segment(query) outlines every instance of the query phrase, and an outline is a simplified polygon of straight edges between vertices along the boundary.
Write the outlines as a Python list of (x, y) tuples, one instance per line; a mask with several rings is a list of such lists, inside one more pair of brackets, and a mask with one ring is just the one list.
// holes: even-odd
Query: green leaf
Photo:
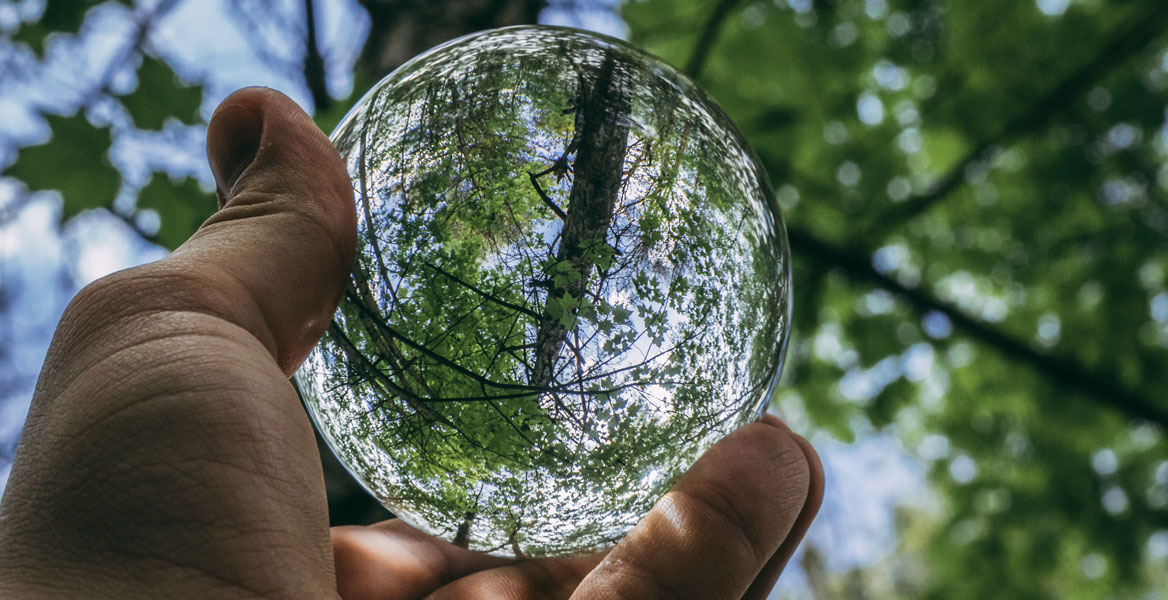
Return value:
[(121, 175), (105, 158), (112, 143), (112, 135), (108, 127), (93, 127), (81, 113), (71, 117), (46, 116), (52, 133), (49, 141), (43, 144), (22, 149), (15, 163), (4, 171), (4, 175), (22, 180), (30, 191), (59, 190), (63, 199), (63, 219), (68, 219), (87, 209), (111, 206), (119, 188)]
[(199, 121), (199, 110), (202, 100), (202, 86), (183, 84), (168, 64), (162, 60), (146, 55), (138, 72), (138, 86), (134, 91), (122, 97), (122, 102), (129, 113), (136, 127), (143, 129), (157, 130), (162, 128), (167, 117), (174, 117), (186, 124), (193, 124)]
[(164, 173), (156, 172), (151, 178), (150, 182), (141, 190), (137, 205), (139, 210), (154, 209), (160, 216), (160, 226), (158, 231), (153, 237), (153, 241), (172, 250), (184, 242), (216, 209), (216, 204), (211, 195), (202, 189), (196, 179), (188, 176), (176, 185)]
[(589, 246), (589, 250), (596, 268), (601, 272), (607, 272), (615, 262), (616, 248), (602, 241)]
[(23, 24), (12, 36), (14, 42), (27, 44), (38, 56), (43, 56), (45, 39), (51, 31), (37, 22), (28, 22)]
[(855, 433), (848, 422), (848, 417), (852, 414), (849, 406), (824, 396), (805, 404), (808, 416), (815, 425), (825, 430), (838, 440), (848, 444), (853, 443), (856, 438)]
[(63, 0), (48, 0), (43, 13), (39, 21), (40, 25), (50, 30), (76, 32), (79, 28), (84, 19), (84, 14), (96, 3), (91, 1)]

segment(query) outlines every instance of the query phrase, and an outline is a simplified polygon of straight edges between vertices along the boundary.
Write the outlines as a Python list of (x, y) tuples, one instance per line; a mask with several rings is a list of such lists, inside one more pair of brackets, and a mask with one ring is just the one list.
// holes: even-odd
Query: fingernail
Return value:
[(240, 176), (255, 159), (263, 133), (263, 116), (253, 109), (240, 104), (220, 106), (213, 116), (208, 135), (209, 158), (222, 202), (230, 198), (233, 189)]

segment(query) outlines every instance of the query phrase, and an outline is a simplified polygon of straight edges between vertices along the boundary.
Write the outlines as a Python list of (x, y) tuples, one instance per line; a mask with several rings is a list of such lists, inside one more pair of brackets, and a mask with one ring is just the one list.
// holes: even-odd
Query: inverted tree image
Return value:
[(555, 28), (518, 28), (465, 37), (412, 62), (375, 87), (332, 135), (351, 173), (359, 222), (358, 258), (348, 290), (324, 340), (297, 376), (311, 414), (343, 464), (396, 515), (460, 545), (501, 554), (540, 556), (584, 551), (617, 541), (693, 461), (718, 438), (757, 417), (775, 388), (788, 328), (789, 284), (785, 235), (764, 177), (732, 125), (704, 95), (665, 64), (613, 41)]

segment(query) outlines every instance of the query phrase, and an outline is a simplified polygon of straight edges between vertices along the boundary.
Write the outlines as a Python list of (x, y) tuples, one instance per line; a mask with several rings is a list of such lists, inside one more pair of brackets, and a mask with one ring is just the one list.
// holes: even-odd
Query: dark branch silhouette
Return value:
[(316, 23), (315, 0), (304, 0), (305, 28), (305, 55), (303, 65), (305, 80), (311, 94), (316, 111), (318, 112), (327, 110), (332, 105), (332, 99), (327, 90), (325, 63), (318, 44), (318, 28)]
[(545, 205), (549, 207), (558, 218), (562, 221), (567, 221), (567, 214), (549, 197), (539, 184), (538, 179), (541, 175), (551, 171), (549, 170), (539, 174), (533, 173), (529, 173), (530, 180), (535, 190)]
[(1115, 409), (1132, 418), (1149, 421), (1168, 429), (1168, 408), (1122, 382), (1112, 373), (1102, 367), (1092, 367), (1074, 359), (1041, 353), (1025, 342), (1007, 334), (953, 305), (938, 298), (924, 287), (909, 287), (894, 278), (875, 269), (866, 255), (832, 245), (801, 229), (791, 227), (788, 233), (793, 252), (829, 267), (839, 267), (852, 279), (872, 283), (898, 296), (921, 314), (937, 311), (947, 316), (955, 328), (1000, 353), (1030, 367), (1056, 385), (1068, 391), (1085, 394), (1100, 404)]
[(945, 174), (938, 179), (924, 192), (876, 216), (867, 230), (871, 232), (887, 231), (903, 224), (928, 210), (961, 186), (964, 181), (966, 169), (971, 165), (986, 158), (986, 154), (993, 148), (1004, 146), (1045, 127), (1109, 73), (1125, 64), (1133, 56), (1147, 49), (1148, 45), (1163, 34), (1168, 20), (1168, 5), (1153, 2), (1151, 12), (1138, 14), (1118, 30), (1109, 42), (1094, 56), (1049, 89), (1011, 119), (999, 130), (984, 137)]
[(470, 290), (484, 299), (519, 313), (538, 319), (540, 315), (527, 307), (514, 304), (500, 298), (496, 295), (485, 291), (471, 284), (464, 281), (455, 275), (439, 267), (428, 262), (424, 262), (423, 265), (437, 272), (457, 284), (465, 288)]
[(723, 26), (735, 7), (739, 4), (742, 0), (721, 0), (711, 13), (704, 26), (702, 31), (686, 64), (685, 72), (694, 79), (699, 79), (704, 67)]

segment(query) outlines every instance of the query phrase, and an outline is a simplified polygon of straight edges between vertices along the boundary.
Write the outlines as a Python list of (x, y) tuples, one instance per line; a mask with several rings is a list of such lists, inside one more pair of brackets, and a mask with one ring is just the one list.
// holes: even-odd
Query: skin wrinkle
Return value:
[[(168, 485), (176, 479), (189, 479), (198, 484), (178, 488), (174, 491), (203, 488), (205, 483), (191, 477), (188, 473), (196, 473), (201, 471), (189, 467), (196, 465), (208, 464), (216, 467), (241, 471), (249, 478), (261, 478), (289, 485), (292, 481), (280, 477), (271, 461), (253, 460), (256, 464), (252, 466), (241, 463), (217, 459), (216, 452), (207, 452), (201, 455), (179, 460), (167, 457), (157, 462), (129, 462), (125, 456), (114, 454), (107, 455), (106, 460), (114, 461), (110, 464), (101, 465), (102, 469), (96, 469), (83, 480), (73, 482), (68, 486), (61, 489), (59, 493), (66, 494), (70, 489), (85, 487), (92, 477), (101, 476), (113, 478), (126, 472), (139, 472), (155, 467), (171, 467), (163, 470), (179, 475), (179, 477), (151, 477), (152, 481), (166, 481)], [(123, 495), (131, 496), (135, 490), (125, 488)], [(119, 471), (115, 466), (121, 466), (125, 468)], [(222, 473), (215, 473), (215, 478), (219, 477)], [(255, 460), (256, 454), (248, 457)], [(239, 435), (242, 440), (248, 437)], [(203, 438), (210, 439), (210, 435)]]
[[(165, 570), (172, 572), (176, 569), (181, 577), (183, 573), (189, 574), (188, 580), (199, 583), (201, 587), (208, 580), (220, 584), (221, 588), (217, 590), (215, 594), (209, 594), (203, 597), (248, 599), (261, 598), (269, 599), (277, 597), (272, 595), (275, 590), (263, 591), (241, 580), (210, 570), (193, 565), (150, 555), (137, 555), (127, 552), (126, 557), (141, 561), (137, 570), (141, 572), (141, 577), (128, 579), (148, 580), (155, 576), (160, 567)], [(232, 590), (248, 594), (243, 596), (236, 595), (224, 596), (223, 592)]]
[[(263, 469), (257, 470), (248, 469), (247, 475), (250, 477), (254, 477), (257, 475), (266, 475), (270, 478), (271, 473), (280, 473), (280, 470)], [(180, 390), (177, 396), (197, 396), (199, 391), (200, 390)], [(176, 479), (172, 477), (150, 477), (149, 479), (153, 481), (167, 481), (168, 487), (170, 483), (173, 483)], [(247, 434), (240, 434), (229, 437), (244, 439), (253, 439), (258, 436)], [(219, 420), (229, 423), (238, 423), (240, 419), (232, 418), (228, 418)], [(231, 390), (225, 390), (221, 389), (220, 391), (222, 396), (231, 396)], [(168, 414), (172, 415), (174, 411), (164, 410), (158, 414), (168, 415)], [(167, 368), (165, 365), (160, 368), (164, 371), (173, 370)], [(111, 473), (107, 471), (106, 474), (107, 476), (111, 475), (116, 476), (117, 472)], [(142, 408), (142, 404), (135, 404), (134, 406), (140, 409)], [(142, 431), (152, 431), (158, 428), (150, 428)], [(229, 465), (236, 468), (243, 468), (239, 465)], [(138, 465), (137, 469), (140, 473), (142, 465)], [(183, 403), (180, 397), (180, 403), (189, 405), (188, 401)], [(209, 456), (213, 458), (215, 453), (211, 453)], [(117, 485), (112, 489), (118, 489)], [(287, 391), (291, 392), (290, 386)], [(254, 458), (257, 456), (253, 454), (252, 457)], [(206, 409), (200, 409), (201, 412)], [(212, 459), (203, 459), (207, 461)], [(177, 473), (181, 473), (181, 471), (176, 471)], [(249, 413), (254, 411), (248, 410)], [(280, 382), (278, 378), (276, 382)], [(282, 383), (286, 385), (286, 381)], [(132, 492), (135, 490), (130, 490), (128, 491)], [(104, 455), (108, 457), (110, 455)]]
[[(174, 530), (171, 534), (189, 532), (197, 532), (202, 537), (217, 530), (223, 533), (221, 540), (212, 539), (206, 540), (206, 545), (211, 546), (226, 540), (237, 539), (239, 535), (254, 535), (262, 532), (261, 528), (250, 528), (246, 531), (222, 528), (213, 520), (185, 523), (174, 520), (174, 515), (159, 513), (158, 519), (149, 519), (147, 514), (136, 510), (132, 518), (143, 526), (149, 527), (155, 521), (169, 529)], [(111, 566), (123, 564), (127, 558), (134, 558), (140, 555), (134, 551), (138, 544), (120, 544), (116, 547), (100, 544), (87, 543), (85, 553), (77, 557), (75, 565), (111, 563)], [(117, 529), (104, 531), (99, 526), (112, 516), (108, 514), (100, 517), (96, 527), (89, 530), (83, 539), (106, 542), (126, 533)], [(189, 554), (198, 556), (199, 552), (191, 552), (192, 548), (200, 545), (187, 543), (180, 549), (171, 547), (171, 550), (181, 550)], [(175, 466), (157, 465), (169, 472), (176, 472)], [(67, 537), (73, 537), (82, 532), (71, 530), (67, 532)], [(61, 544), (60, 549), (67, 551), (71, 549), (71, 544)], [(137, 491), (145, 490), (125, 490), (125, 496)], [(156, 552), (145, 556), (159, 558)], [(171, 481), (167, 478), (158, 477), (158, 481)], [(148, 547), (157, 549), (157, 544), (148, 544)], [(231, 515), (226, 515), (226, 520), (230, 520)], [(271, 531), (282, 531), (279, 527)]]
[(682, 600), (693, 596), (686, 596), (686, 591), (667, 584), (654, 576), (653, 572), (641, 565), (620, 559), (605, 559), (595, 572), (608, 568), (603, 588), (592, 590), (592, 595), (586, 596), (587, 600)]
[[(21, 594), (29, 595), (34, 592), (41, 592), (34, 597), (41, 598), (51, 598), (59, 594), (62, 584), (68, 585), (68, 589), (84, 589), (93, 587), (86, 585), (88, 577), (83, 573), (77, 575), (67, 572), (49, 572), (37, 568), (38, 561), (28, 561), (25, 567), (18, 563), (9, 569), (22, 573), (22, 577), (19, 582), (19, 587), (14, 587), (13, 583), (0, 578), (0, 598), (19, 598)], [(12, 556), (5, 559), (12, 561)], [(20, 590), (19, 594), (12, 590)]]
[[(264, 211), (234, 217), (230, 220), (216, 223), (208, 222), (200, 233), (199, 244), (181, 248), (175, 253), (175, 258), (215, 268), (216, 251), (203, 251), (202, 246), (221, 234), (239, 236), (238, 223), (241, 219), (249, 219), (249, 227), (262, 231), (271, 227), (261, 222), (266, 217), (292, 215), (292, 220), (298, 225), (290, 227), (286, 222), (279, 227), (291, 237), (302, 239), (316, 235), (332, 240), (337, 266), (345, 264), (344, 257), (333, 236), (328, 235), (327, 227), (316, 218), (298, 212), (284, 213), (268, 212)], [(275, 324), (271, 320), (271, 315), (258, 304), (256, 312), (264, 319), (264, 327), (271, 337), (270, 350), (286, 374), (290, 374), (308, 353), (327, 325), (333, 307), (343, 294), (343, 281), (337, 286), (338, 292), (334, 298), (325, 298), (317, 317), (307, 319), (300, 329), (294, 331), (288, 348), (278, 348)], [(257, 283), (249, 282), (233, 269), (221, 269), (222, 272), (248, 291), (248, 297), (254, 299), (266, 295), (257, 290)], [(230, 211), (236, 208), (233, 198), (232, 204), (219, 213)], [(287, 277), (289, 273), (283, 272), (272, 276)], [(270, 282), (263, 281), (258, 285), (265, 285)]]
[[(144, 394), (140, 397), (121, 398), (119, 403), (93, 420), (86, 417), (77, 425), (65, 420), (55, 436), (59, 441), (54, 445), (66, 451), (75, 440), (89, 436), (99, 439), (101, 431), (109, 422), (120, 419), (130, 423), (143, 421), (140, 416), (165, 415), (172, 414), (190, 416), (189, 401), (170, 402), (172, 394), (201, 399), (198, 410), (201, 416), (210, 408), (220, 404), (219, 412), (230, 408), (234, 411), (232, 420), (221, 419), (222, 424), (241, 432), (234, 436), (245, 440), (248, 436), (262, 435), (270, 428), (261, 422), (240, 428), (245, 418), (256, 411), (250, 407), (233, 407), (230, 398), (234, 395), (252, 395), (254, 390), (246, 387), (232, 388), (230, 382), (216, 382), (197, 370), (198, 367), (213, 366), (222, 360), (217, 357), (197, 354), (193, 349), (201, 344), (188, 338), (189, 348), (173, 351), (173, 356), (167, 358), (165, 346), (144, 365), (148, 368), (167, 369), (179, 365), (179, 370), (169, 371), (175, 376), (166, 381), (145, 380)], [(125, 378), (115, 377), (120, 369), (103, 362), (90, 367), (98, 372), (107, 369), (115, 373), (99, 386), (93, 386), (91, 381), (78, 380), (80, 388), (75, 390), (72, 384), (62, 393), (62, 397), (79, 396), (83, 398), (101, 397), (127, 382)], [(128, 366), (129, 381), (135, 381), (143, 370)], [(152, 340), (151, 345), (166, 342), (176, 343), (181, 340), (164, 337)], [(165, 409), (156, 407), (157, 403), (170, 403)], [(103, 448), (92, 448), (92, 441), (87, 449), (100, 452)], [(199, 336), (203, 338), (218, 339), (213, 336)], [(109, 403), (99, 407), (108, 410)]]
[[(246, 325), (255, 320), (241, 314), (239, 303), (209, 283), (207, 274), (195, 275), (198, 271), (173, 262), (161, 262), (109, 275), (84, 288), (66, 310), (58, 329), (58, 335), (62, 336), (60, 346), (88, 347), (110, 338), (117, 339), (127, 332), (134, 333), (140, 325), (154, 326), (162, 330), (174, 325), (166, 320), (168, 316), (186, 313), (201, 314), (217, 319), (220, 323), (207, 323), (209, 333), (224, 323), (239, 328), (271, 350), (275, 345), (274, 339), (266, 341), (260, 338), (272, 337), (271, 331), (259, 331)], [(86, 325), (79, 336), (73, 330), (77, 323)], [(76, 356), (69, 361), (52, 361), (53, 365), (63, 362), (73, 365)], [(255, 303), (254, 312), (260, 312), (259, 306)]]
[[(106, 397), (108, 391), (115, 391), (134, 376), (152, 368), (167, 369), (173, 364), (184, 364), (183, 368), (192, 374), (198, 373), (193, 367), (203, 365), (189, 361), (214, 362), (218, 358), (199, 354), (199, 347), (207, 345), (203, 340), (194, 340), (184, 348), (174, 345), (193, 336), (189, 333), (175, 336), (167, 332), (160, 335), (149, 335), (143, 340), (135, 340), (88, 365), (56, 396), (60, 399), (78, 398), (83, 406), (90, 407), (94, 404), (92, 399)], [(111, 411), (101, 414), (93, 421), (83, 412), (80, 424), (58, 419), (54, 424), (54, 431), (49, 432), (54, 438), (53, 447), (65, 450), (78, 438), (84, 439), (91, 431), (105, 426), (107, 422), (122, 417), (125, 410), (142, 409), (142, 403), (148, 403), (149, 398), (136, 398), (116, 403)], [(203, 375), (194, 381), (189, 378), (182, 380), (187, 392), (211, 391), (200, 386), (214, 383)], [(209, 334), (199, 337), (211, 339), (222, 339), (232, 344), (239, 343), (211, 329)], [(143, 346), (161, 345), (157, 352), (144, 351)], [(172, 385), (172, 381), (156, 382), (148, 378), (146, 384)], [(137, 354), (143, 354), (151, 360), (139, 361)], [(109, 409), (110, 403), (91, 408)], [(229, 392), (220, 383), (219, 390)], [(164, 394), (164, 388), (155, 393)], [(89, 448), (100, 452), (102, 448)]]
[[(202, 469), (190, 468), (191, 466), (208, 465), (218, 467), (212, 476), (202, 475), (208, 481), (192, 480), (196, 485), (178, 486), (177, 491), (213, 488), (218, 480), (232, 477), (222, 473), (222, 469), (243, 471), (241, 479), (264, 480), (269, 482), (287, 485), (292, 480), (282, 479), (275, 464), (262, 458), (264, 454), (249, 453), (246, 457), (247, 463), (219, 459), (219, 452), (212, 449), (191, 456), (165, 458), (160, 462), (154, 462), (154, 455), (137, 453), (123, 454), (107, 453), (100, 455), (101, 462), (93, 467), (94, 474), (109, 479), (114, 479), (126, 473), (137, 474), (155, 467), (174, 466), (159, 475), (143, 479), (140, 484), (165, 482), (160, 487), (164, 490), (169, 489), (177, 480), (188, 479), (187, 473), (203, 473)], [(143, 430), (140, 436), (127, 439), (123, 435), (120, 440), (130, 442), (130, 446), (139, 447), (150, 444), (135, 444), (140, 439), (146, 442), (157, 442), (157, 431), (167, 432), (171, 427), (162, 426)], [(247, 433), (229, 434), (216, 441), (215, 445), (228, 445), (231, 439), (254, 440), (260, 436), (270, 441), (279, 442), (279, 438), (273, 435), (266, 435), (261, 431), (258, 436)], [(121, 496), (134, 497), (140, 490), (118, 486), (108, 486), (113, 490), (119, 491)], [(237, 419), (230, 417), (216, 420), (215, 425), (225, 424), (234, 425)], [(268, 444), (251, 444), (247, 445), (262, 448)], [(210, 436), (196, 436), (205, 440), (214, 439)], [(187, 394), (174, 394), (176, 399)], [(114, 468), (119, 465), (125, 466), (122, 470)], [(157, 419), (148, 419), (145, 423), (151, 423)], [(77, 483), (79, 487), (84, 486), (85, 481)], [(152, 414), (159, 413), (151, 409)], [(246, 496), (240, 499), (247, 500)]]
[[(95, 337), (105, 329), (120, 325), (123, 318), (137, 316), (149, 308), (139, 301), (153, 297), (157, 290), (144, 284), (152, 283), (157, 270), (144, 270), (136, 274), (140, 285), (135, 286), (123, 285), (122, 280), (126, 278), (126, 271), (118, 272), (100, 278), (84, 288), (72, 299), (63, 314), (55, 334), (59, 343), (52, 348), (52, 352), (59, 352), (58, 348), (82, 347), (87, 339)], [(165, 289), (165, 285), (159, 282), (158, 289)]]
[[(109, 354), (88, 365), (64, 387), (59, 396), (64, 397), (75, 391), (73, 386), (80, 386), (88, 395), (122, 387), (123, 378), (130, 377), (150, 368), (166, 368), (177, 365), (191, 375), (196, 376), (196, 380), (186, 384), (207, 385), (221, 385), (225, 382), (215, 382), (204, 372), (200, 373), (194, 367), (214, 366), (219, 359), (214, 356), (207, 356), (202, 350), (207, 342), (216, 340), (237, 345), (240, 341), (220, 332), (208, 330), (197, 332), (178, 332), (162, 331), (143, 340), (135, 340), (124, 346), (111, 350)], [(172, 382), (157, 382), (147, 379), (151, 384), (168, 385)], [(183, 361), (201, 361), (205, 362), (183, 364)], [(107, 413), (102, 419), (115, 416)], [(91, 428), (98, 423), (91, 423), (86, 426)], [(87, 432), (83, 428), (78, 434)]]
[[(251, 566), (251, 570), (264, 571), (264, 559), (285, 549), (292, 549), (285, 540), (286, 526), (268, 521), (252, 521), (254, 525), (242, 530), (232, 526), (237, 520), (234, 506), (245, 506), (248, 501), (252, 504), (256, 503), (254, 498), (241, 497), (223, 502), (228, 510), (220, 515), (220, 519), (206, 519), (187, 522), (174, 520), (184, 514), (158, 514), (158, 523), (169, 529), (178, 528), (178, 533), (189, 532), (196, 533), (180, 548), (148, 542), (145, 547), (154, 551), (149, 554), (141, 554), (134, 551), (136, 544), (121, 544), (107, 552), (101, 552), (90, 544), (91, 552), (96, 551), (107, 556), (110, 563), (117, 564), (128, 558), (156, 558), (174, 564), (186, 566), (207, 573), (213, 573)], [(229, 563), (218, 561), (206, 562), (206, 558), (218, 555), (213, 551), (241, 537), (260, 537), (270, 540), (263, 549), (253, 548), (250, 552), (234, 553)], [(189, 461), (180, 465), (153, 464), (166, 472), (182, 474), (182, 467), (202, 461)], [(250, 475), (254, 472), (235, 464), (219, 463), (224, 468), (241, 471), (245, 475)], [(161, 476), (150, 479), (166, 483), (165, 488), (170, 489), (173, 478)], [(192, 487), (201, 485), (205, 482), (187, 477)], [(147, 470), (152, 465), (137, 465), (138, 471)], [(157, 553), (158, 548), (166, 548), (171, 551), (161, 555)], [(152, 519), (146, 519), (142, 526), (151, 527)], [(152, 492), (154, 490), (126, 490), (127, 495), (137, 491)], [(144, 515), (135, 513), (134, 518), (142, 522)], [(213, 477), (211, 483), (221, 478)], [(240, 579), (250, 579), (244, 574)], [(249, 554), (255, 558), (248, 559)]]
[[(755, 561), (764, 561), (774, 553), (779, 544), (777, 540), (785, 538), (793, 522), (781, 531), (781, 537), (775, 538), (772, 523), (759, 523), (758, 519), (744, 513), (735, 498), (738, 494), (735, 490), (727, 489), (726, 483), (718, 479), (706, 479), (693, 484), (701, 493), (694, 492), (686, 488), (671, 492), (666, 497), (677, 495), (682, 496), (699, 508), (708, 509), (717, 520), (725, 521), (732, 531), (742, 532), (741, 538), (747, 545), (747, 554)], [(768, 490), (767, 497), (781, 498), (791, 503), (797, 509), (806, 500), (809, 477), (809, 470), (803, 454), (797, 449), (784, 450), (775, 461), (779, 471), (787, 474), (785, 479), (773, 479), (775, 489)], [(781, 515), (786, 511), (767, 510)]]

